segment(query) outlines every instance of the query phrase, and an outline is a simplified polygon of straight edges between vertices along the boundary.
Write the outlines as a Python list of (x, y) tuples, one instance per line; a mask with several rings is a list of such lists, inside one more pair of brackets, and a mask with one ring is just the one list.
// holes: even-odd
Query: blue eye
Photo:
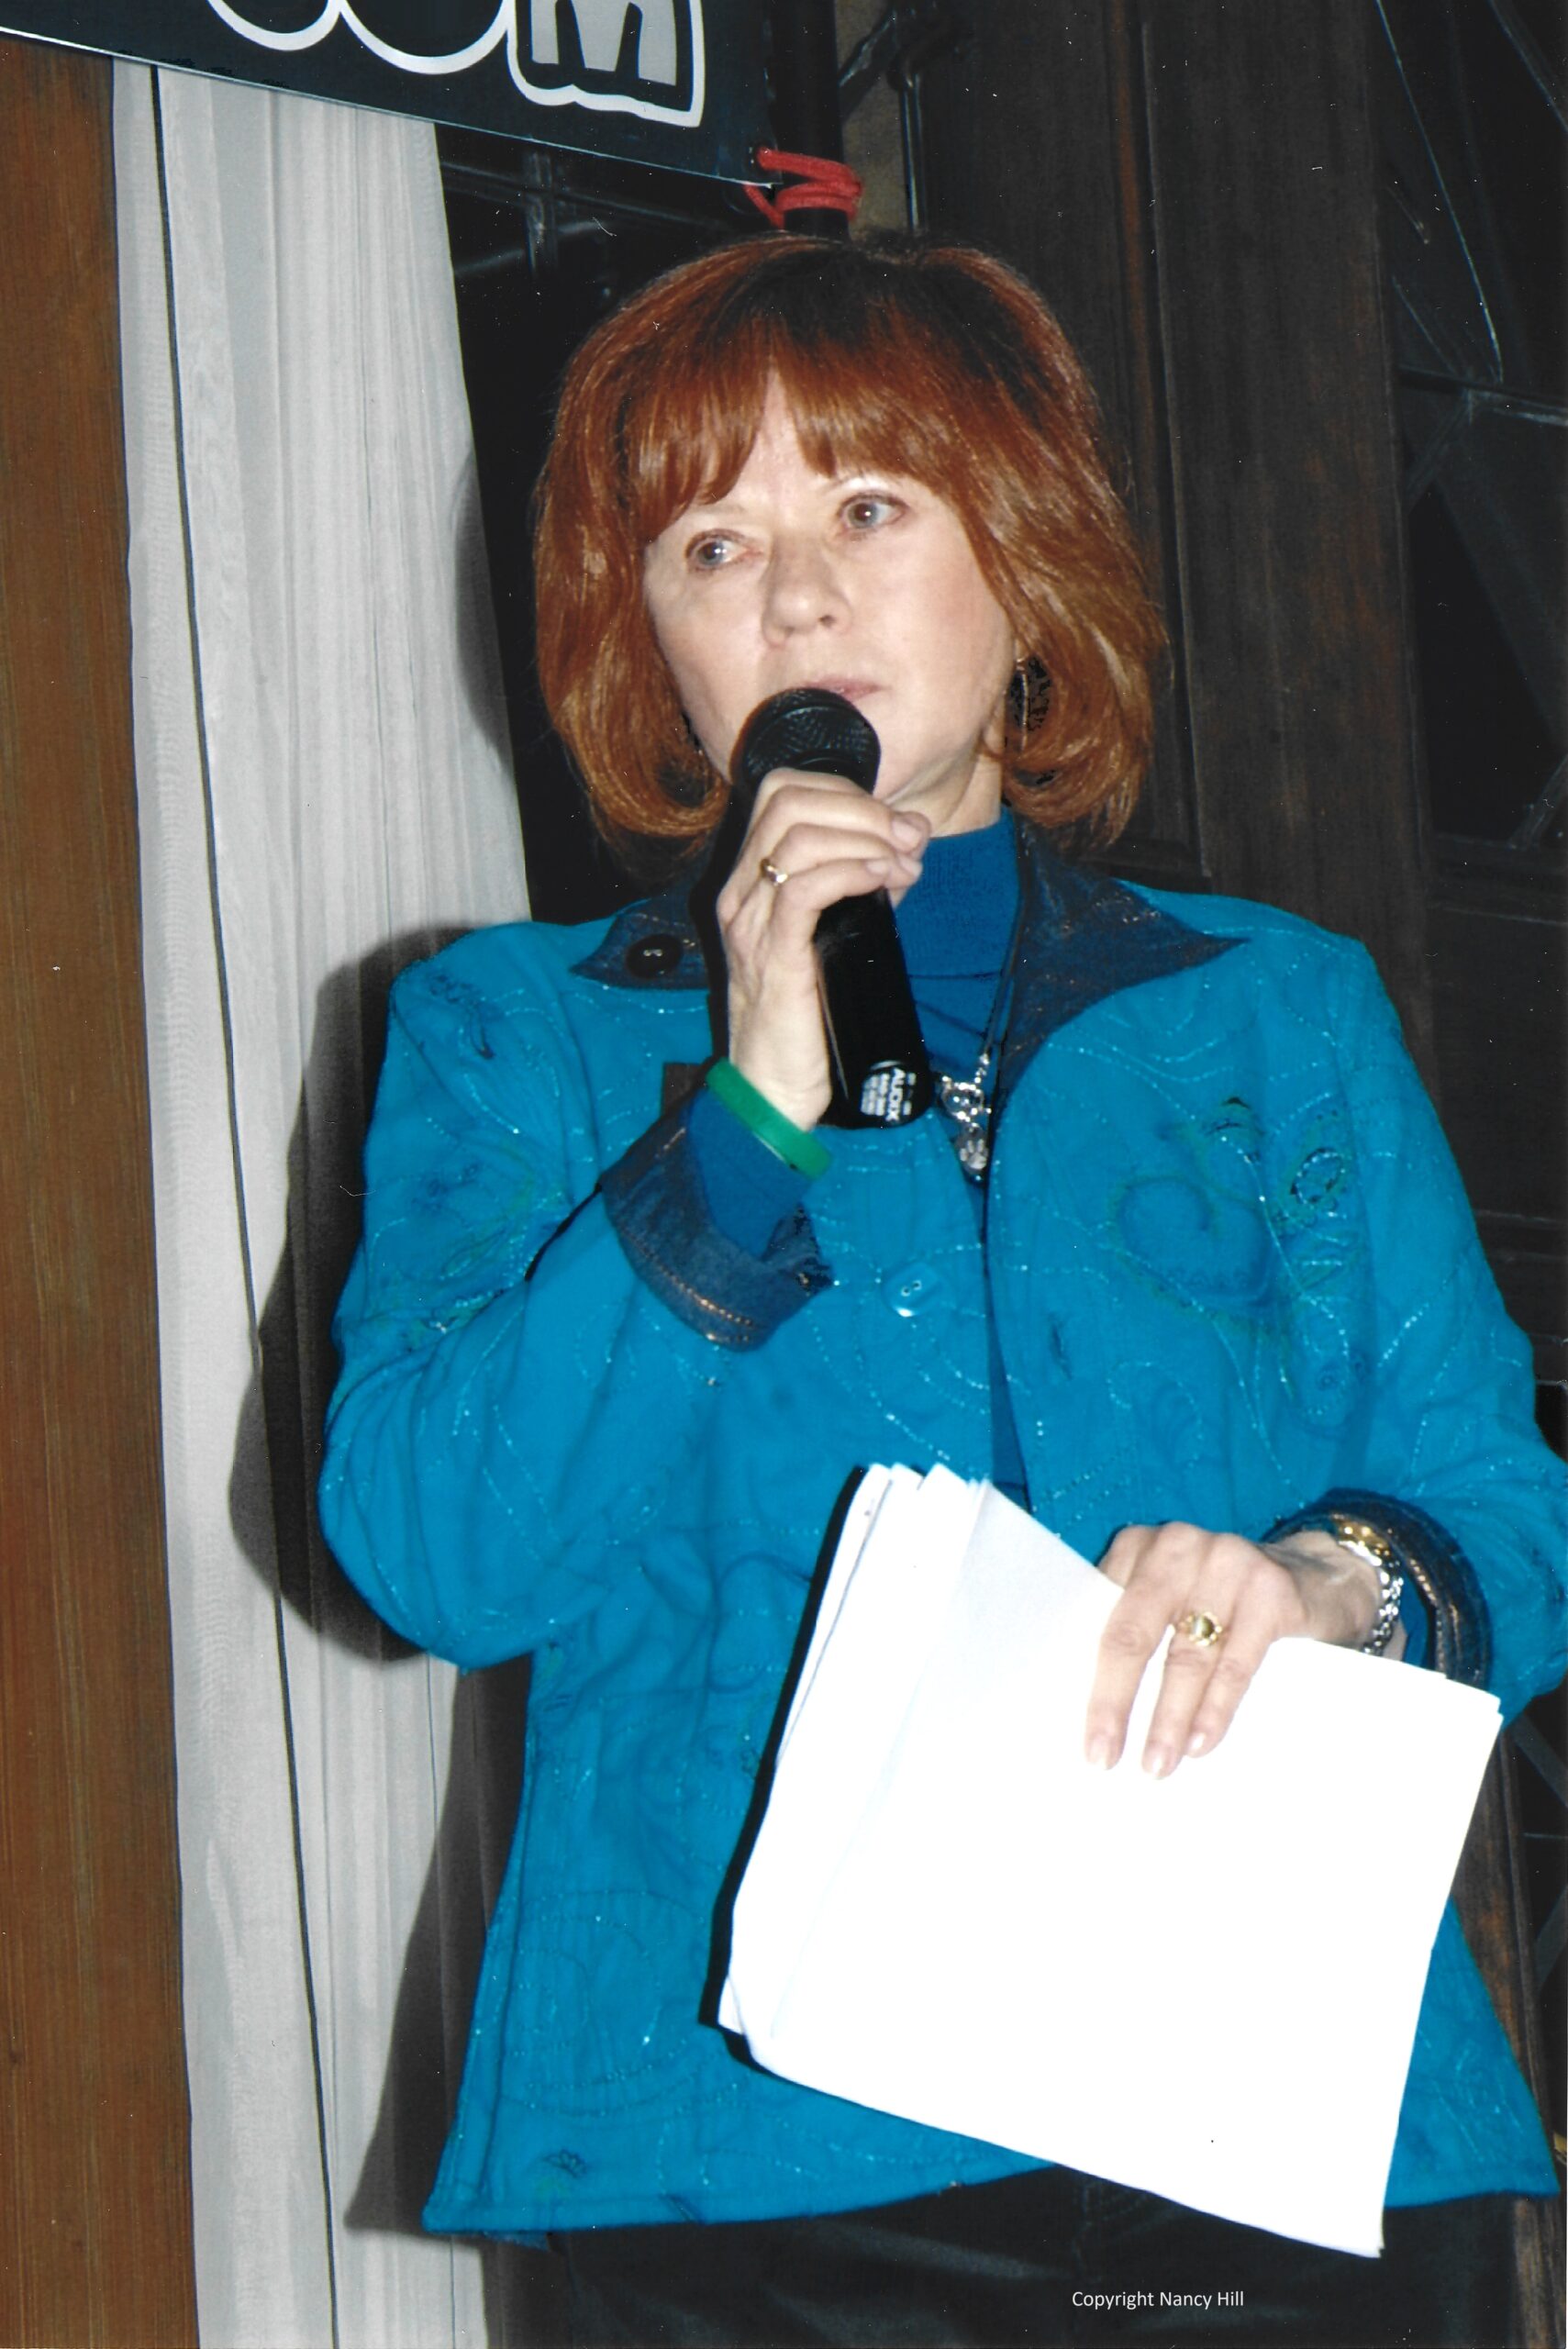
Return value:
[(722, 566), (732, 551), (732, 541), (721, 537), (715, 536), (697, 540), (688, 550), (687, 559), (694, 568), (700, 570), (713, 570)]
[(842, 509), (842, 519), (852, 531), (862, 532), (875, 529), (895, 516), (899, 509), (897, 501), (876, 494), (865, 493), (848, 500)]

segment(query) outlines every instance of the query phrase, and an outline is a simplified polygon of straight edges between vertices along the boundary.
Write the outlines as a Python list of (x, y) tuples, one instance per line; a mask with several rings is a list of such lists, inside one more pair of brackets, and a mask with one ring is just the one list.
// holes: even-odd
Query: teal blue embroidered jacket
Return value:
[[(488, 1943), (459, 2110), (426, 2221), (462, 2232), (798, 2213), (866, 2205), (1026, 2167), (1018, 2155), (824, 2098), (751, 2068), (704, 2018), (726, 1888), (825, 1532), (851, 1472), (876, 1459), (985, 1475), (992, 1462), (986, 1276), (1035, 1514), (1091, 1558), (1122, 1522), (1183, 1520), (1259, 1536), (1335, 1489), (1375, 1497), (1423, 1554), (1438, 1660), (1494, 1687), (1510, 1715), (1564, 1668), (1562, 1473), (1534, 1432), (1528, 1349), (1501, 1311), (1453, 1166), (1364, 952), (1262, 907), (1136, 891), (1060, 866), (1026, 827), (1025, 928), (984, 1241), (942, 1123), (829, 1137), (833, 1163), (760, 1259), (730, 1244), (707, 1217), (680, 1110), (661, 1116), (662, 1073), (712, 1051), (701, 954), (674, 896), (576, 930), (528, 924), (475, 933), (400, 980), (368, 1157), (365, 1232), (337, 1322), (343, 1361), (320, 1496), (325, 1530), (346, 1571), (396, 1630), (466, 1667), (534, 1652), (522, 1817)], [(1540, 2126), (1451, 1910), (1435, 1948), (1389, 2188), (1394, 2204), (1554, 2185)], [(1373, 1787), (1347, 1835), (1396, 1834), (1420, 1787)], [(1373, 1982), (1324, 1986), (1336, 2027), (1378, 2010)]]

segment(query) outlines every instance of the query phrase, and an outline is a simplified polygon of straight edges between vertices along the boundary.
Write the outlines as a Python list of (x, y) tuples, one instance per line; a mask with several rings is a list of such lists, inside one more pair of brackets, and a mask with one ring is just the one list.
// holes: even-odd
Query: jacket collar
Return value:
[(694, 879), (689, 874), (662, 892), (629, 906), (614, 918), (599, 945), (573, 967), (575, 974), (633, 992), (705, 990), (710, 982), (701, 940), (690, 906)]
[[(999, 1075), (1000, 1091), (1008, 1092), (1046, 1038), (1094, 1005), (1126, 988), (1203, 964), (1239, 941), (1209, 935), (1152, 904), (1128, 885), (1060, 858), (1039, 825), (1018, 819), (1022, 921), (1014, 998)], [(573, 969), (584, 977), (633, 992), (700, 992), (710, 985), (707, 963), (691, 905), (693, 883), (690, 877), (628, 907), (614, 918), (599, 945)]]
[(1086, 1009), (1119, 991), (1203, 964), (1227, 952), (1237, 940), (1207, 934), (1161, 908), (1127, 885), (1060, 858), (1039, 825), (1021, 819), (1017, 824), (1023, 905), (1018, 960), (998, 1080), (999, 1095), (1008, 1093), (1046, 1039)]

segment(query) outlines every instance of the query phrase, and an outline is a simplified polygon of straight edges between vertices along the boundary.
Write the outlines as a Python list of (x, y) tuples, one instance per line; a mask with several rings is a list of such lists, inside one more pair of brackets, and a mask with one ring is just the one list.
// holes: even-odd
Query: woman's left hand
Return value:
[[(1086, 1726), (1085, 1753), (1091, 1762), (1109, 1768), (1121, 1757), (1133, 1701), (1146, 1665), (1168, 1628), (1174, 1627), (1142, 1759), (1145, 1771), (1167, 1776), (1184, 1757), (1207, 1753), (1223, 1736), (1267, 1649), (1278, 1638), (1307, 1637), (1359, 1648), (1372, 1632), (1379, 1594), (1375, 1568), (1321, 1532), (1306, 1532), (1266, 1545), (1173, 1521), (1157, 1527), (1129, 1526), (1117, 1534), (1101, 1562), (1101, 1569), (1123, 1592), (1103, 1632)], [(1397, 1630), (1387, 1653), (1402, 1652), (1403, 1636)], [(1219, 1638), (1204, 1641), (1205, 1626), (1218, 1627)]]

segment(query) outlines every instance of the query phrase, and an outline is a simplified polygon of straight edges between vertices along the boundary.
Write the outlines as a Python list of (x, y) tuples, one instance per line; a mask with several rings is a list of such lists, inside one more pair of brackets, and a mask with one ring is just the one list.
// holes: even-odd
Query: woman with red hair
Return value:
[[(592, 335), (569, 369), (538, 507), (539, 668), (547, 700), (607, 833), (674, 860), (674, 881), (609, 923), (477, 933), (401, 980), (367, 1162), (366, 1236), (344, 1297), (322, 1514), (343, 1565), (397, 1630), (466, 1665), (535, 1653), (523, 1819), (489, 1942), (462, 2098), (428, 2223), (560, 2246), (579, 2341), (1010, 2343), (1079, 2340), (1096, 2288), (1124, 2331), (1166, 2336), (1172, 2291), (1244, 2339), (1478, 2341), (1502, 2337), (1508, 2194), (1552, 2190), (1539, 2124), (1451, 1917), (1438, 1943), (1388, 2189), (1387, 2255), (1376, 2265), (1273, 2239), (791, 2085), (739, 2060), (711, 2019), (725, 1902), (821, 1548), (855, 1468), (888, 1457), (993, 1479), (1118, 1585), (1083, 1733), (1090, 1760), (1166, 1775), (1213, 1750), (1273, 1640), (1308, 1635), (1486, 1680), (1511, 1711), (1560, 1675), (1562, 1536), (1553, 1466), (1532, 1431), (1528, 1360), (1490, 1286), (1455, 1174), (1363, 953), (1269, 908), (1116, 885), (1078, 861), (1126, 822), (1148, 762), (1157, 623), (1081, 367), (1039, 297), (996, 261), (962, 250), (777, 239), (717, 251), (648, 288)], [(929, 1114), (862, 1124), (836, 1096), (816, 937), (828, 907), (889, 899), (938, 1095)], [(737, 748), (758, 707), (799, 690), (831, 694), (875, 734), (875, 787), (766, 759), (754, 796), (736, 793)], [(1122, 1761), (1133, 1693), (1165, 1632), (1173, 1633), (1147, 1737)], [(1348, 2032), (1377, 2031), (1376, 1984), (1324, 1985)], [(1396, 1834), (1403, 1790), (1373, 1787), (1346, 1835)]]

